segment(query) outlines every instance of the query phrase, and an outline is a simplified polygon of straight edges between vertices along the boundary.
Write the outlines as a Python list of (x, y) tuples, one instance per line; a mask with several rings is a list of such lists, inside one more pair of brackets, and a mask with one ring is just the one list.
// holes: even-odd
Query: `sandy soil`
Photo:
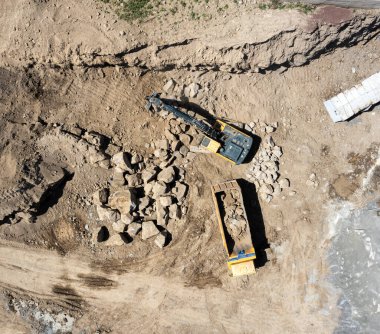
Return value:
[[(155, 21), (133, 26), (121, 21), (114, 22), (114, 15), (103, 11), (103, 6), (88, 0), (81, 4), (71, 1), (63, 6), (54, 1), (28, 3), (21, 0), (4, 2), (0, 6), (4, 23), (1, 27), (0, 98), (1, 107), (0, 180), (1, 210), (12, 210), (24, 200), (17, 187), (27, 168), (39, 159), (64, 167), (73, 172), (73, 177), (65, 183), (62, 193), (33, 224), (0, 224), (0, 286), (3, 291), (2, 327), (9, 333), (43, 332), (47, 325), (9, 305), (11, 299), (36, 302), (39, 309), (50, 314), (65, 312), (75, 319), (73, 333), (140, 331), (144, 333), (158, 332), (211, 333), (331, 333), (337, 325), (340, 310), (335, 306), (340, 294), (327, 279), (329, 274), (326, 256), (329, 246), (329, 203), (345, 199), (357, 205), (379, 193), (375, 180), (365, 193), (358, 191), (368, 170), (376, 163), (380, 142), (379, 111), (366, 112), (348, 123), (333, 124), (323, 107), (323, 101), (352, 86), (379, 70), (379, 40), (375, 39), (322, 56), (305, 66), (265, 74), (255, 73), (227, 74), (223, 71), (144, 71), (141, 66), (80, 66), (95, 54), (114, 54), (133, 47), (158, 40), (163, 44), (198, 36), (209, 24), (210, 28), (201, 43), (231, 45), (231, 37), (240, 43), (260, 43), (290, 26), (307, 28), (310, 18), (296, 12), (280, 13), (273, 11), (263, 14), (232, 11), (229, 17), (217, 17), (211, 22), (203, 22), (188, 31), (179, 26), (172, 30), (168, 22), (159, 31)], [(213, 210), (210, 185), (229, 179), (246, 177), (248, 165), (234, 166), (210, 154), (199, 154), (186, 166), (186, 180), (189, 185), (189, 210), (185, 218), (170, 227), (172, 242), (161, 251), (151, 242), (136, 240), (127, 245), (111, 247), (92, 242), (92, 235), (101, 225), (91, 204), (91, 194), (107, 181), (111, 172), (88, 164), (74, 166), (76, 157), (67, 143), (52, 134), (57, 124), (72, 132), (76, 125), (83, 129), (104, 134), (128, 151), (134, 150), (144, 155), (152, 153), (144, 144), (161, 139), (165, 124), (164, 120), (149, 115), (144, 108), (144, 97), (154, 91), (160, 91), (169, 77), (184, 85), (195, 82), (201, 85), (201, 92), (192, 101), (214, 114), (247, 123), (258, 120), (268, 123), (279, 122), (272, 139), (283, 149), (279, 173), (290, 180), (291, 187), (269, 203), (261, 201), (256, 213), (259, 222), (252, 231), (261, 260), (256, 276), (234, 279), (228, 276), (226, 260)], [(236, 36), (231, 33), (241, 17), (250, 24)], [(318, 186), (309, 186), (305, 183), (314, 172)], [(126, 36), (118, 33), (127, 30)]]

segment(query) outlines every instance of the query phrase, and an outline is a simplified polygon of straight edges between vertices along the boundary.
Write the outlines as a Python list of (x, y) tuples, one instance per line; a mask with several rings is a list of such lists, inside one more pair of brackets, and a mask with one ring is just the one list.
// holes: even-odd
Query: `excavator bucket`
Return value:
[(145, 99), (148, 101), (146, 105), (145, 104), (145, 108), (148, 112), (152, 112), (153, 110), (153, 106), (152, 99), (157, 98), (159, 98), (159, 94), (155, 92), (153, 92), (152, 95), (148, 96), (147, 95)]
[(152, 110), (152, 103), (148, 101), (148, 103), (146, 103), (145, 108), (148, 112), (151, 112)]

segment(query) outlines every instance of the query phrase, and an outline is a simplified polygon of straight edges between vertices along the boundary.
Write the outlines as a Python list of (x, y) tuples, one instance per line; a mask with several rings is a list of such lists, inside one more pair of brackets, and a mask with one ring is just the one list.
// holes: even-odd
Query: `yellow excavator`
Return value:
[(244, 163), (252, 147), (253, 142), (253, 138), (232, 126), (219, 119), (215, 119), (213, 124), (210, 125), (203, 121), (189, 115), (173, 105), (171, 100), (160, 98), (159, 93), (154, 93), (146, 98), (147, 100), (146, 108), (149, 112), (154, 107), (165, 110), (172, 114), (186, 123), (195, 127), (205, 135), (200, 145), (208, 150), (237, 165)]

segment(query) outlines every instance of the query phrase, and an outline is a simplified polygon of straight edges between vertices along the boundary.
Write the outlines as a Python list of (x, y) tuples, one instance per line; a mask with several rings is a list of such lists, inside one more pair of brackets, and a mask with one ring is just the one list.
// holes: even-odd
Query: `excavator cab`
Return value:
[(253, 142), (253, 138), (240, 131), (236, 128), (220, 120), (216, 120), (213, 128), (220, 132), (222, 136), (222, 141), (224, 145), (220, 147), (219, 151), (215, 153), (236, 164), (242, 164), (246, 159), (252, 147)]
[(220, 142), (214, 140), (206, 136), (202, 139), (201, 146), (214, 153), (222, 157), (227, 160), (236, 164), (240, 164), (244, 162), (251, 148), (253, 143), (253, 139), (247, 135), (243, 133), (237, 129), (220, 120), (216, 120), (213, 128), (218, 131), (221, 135)]

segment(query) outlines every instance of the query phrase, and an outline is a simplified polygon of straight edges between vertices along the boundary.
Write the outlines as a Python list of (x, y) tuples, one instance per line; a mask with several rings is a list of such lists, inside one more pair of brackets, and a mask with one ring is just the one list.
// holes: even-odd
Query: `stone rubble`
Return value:
[(127, 171), (131, 172), (132, 170), (132, 166), (130, 161), (128, 157), (125, 152), (120, 152), (112, 156), (111, 161), (113, 164), (121, 170), (123, 171)]
[(268, 203), (276, 196), (279, 196), (284, 189), (289, 189), (291, 185), (289, 179), (281, 177), (279, 169), (280, 167), (280, 159), (283, 155), (282, 148), (276, 145), (271, 134), (276, 131), (277, 124), (273, 124), (269, 125), (256, 119), (255, 121), (249, 123), (249, 127), (245, 126), (246, 130), (254, 133), (258, 130), (266, 134), (263, 139), (260, 147), (254, 158), (252, 160), (247, 171), (246, 176), (249, 181), (254, 183), (260, 197), (264, 201)]
[[(170, 115), (158, 111), (158, 113), (166, 119), (167, 125), (162, 138), (144, 147), (151, 150), (151, 154), (143, 155), (136, 152), (125, 152), (119, 146), (112, 144), (103, 152), (108, 156), (108, 162), (111, 174), (109, 181), (109, 187), (97, 190), (93, 195), (93, 201), (100, 220), (111, 224), (109, 229), (111, 234), (116, 233), (129, 236), (129, 242), (137, 238), (141, 230), (141, 240), (147, 240), (156, 235), (155, 244), (161, 248), (168, 244), (168, 225), (181, 219), (187, 212), (187, 202), (188, 186), (185, 182), (186, 173), (184, 169), (185, 164), (194, 159), (196, 154), (190, 151), (189, 147), (193, 140), (193, 136), (185, 132), (191, 128)], [(189, 95), (199, 94), (200, 85), (192, 85), (189, 89)], [(177, 87), (173, 79), (166, 86), (166, 91), (172, 91)], [(91, 141), (99, 143), (100, 139)]]
[(226, 194), (222, 194), (221, 201), (222, 199), (225, 214), (224, 219), (228, 232), (234, 239), (240, 239), (244, 238), (247, 227), (247, 222), (245, 217), (244, 210), (241, 204), (240, 193), (234, 189)]
[[(124, 244), (136, 238), (142, 229), (142, 224), (154, 225), (160, 234), (168, 235), (167, 227), (179, 220), (187, 210), (187, 203), (186, 198), (188, 186), (185, 182), (186, 173), (183, 167), (189, 150), (187, 146), (193, 141), (193, 137), (185, 132), (190, 128), (173, 117), (163, 120), (168, 123), (162, 138), (145, 147), (152, 150), (151, 154), (141, 154), (132, 150), (127, 152), (112, 139), (92, 131), (86, 131), (76, 126), (69, 127), (57, 124), (47, 130), (44, 136), (36, 143), (39, 149), (49, 152), (52, 147), (62, 147), (62, 155), (68, 160), (68, 169), (38, 161), (38, 167), (30, 169), (36, 171), (36, 180), (27, 181), (36, 185), (25, 192), (24, 197), (28, 201), (21, 210), (14, 211), (10, 204), (9, 209), (0, 212), (4, 221), (12, 223), (26, 222), (30, 223), (36, 219), (31, 206), (39, 202), (46, 192), (61, 184), (68, 177), (86, 164), (92, 165), (109, 170), (110, 177), (107, 185), (102, 184), (92, 195), (87, 198), (78, 197), (78, 201), (83, 201), (84, 205), (94, 204), (96, 217), (105, 226), (111, 235), (107, 240), (111, 239), (108, 244)], [(192, 86), (192, 94), (196, 93), (199, 88), (196, 84)], [(168, 90), (174, 89), (177, 85), (174, 81), (169, 85)]]

